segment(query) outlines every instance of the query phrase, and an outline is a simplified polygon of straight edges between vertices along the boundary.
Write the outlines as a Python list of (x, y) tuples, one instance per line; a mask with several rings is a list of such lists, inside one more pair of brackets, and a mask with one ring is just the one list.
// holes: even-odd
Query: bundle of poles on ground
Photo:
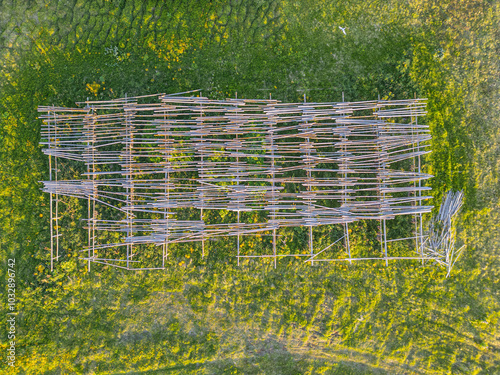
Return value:
[(427, 257), (433, 258), (437, 263), (445, 267), (448, 271), (447, 276), (449, 276), (454, 265), (461, 255), (465, 248), (465, 244), (458, 249), (455, 248), (456, 236), (456, 232), (454, 222), (459, 211), (463, 203), (463, 192), (449, 191), (444, 197), (438, 213), (430, 219), (422, 247), (422, 254)]
[[(316, 103), (282, 103), (276, 100), (237, 99), (213, 100), (205, 97), (158, 94), (105, 101), (86, 101), (73, 108), (50, 106), (38, 107), (43, 121), (41, 143), (49, 160), (49, 181), (44, 182), (43, 191), (50, 193), (51, 266), (61, 255), (59, 218), (63, 197), (74, 197), (87, 201), (87, 217), (84, 221), (88, 245), (83, 251), (89, 268), (92, 262), (130, 269), (148, 269), (165, 268), (171, 246), (176, 243), (197, 242), (204, 257), (206, 241), (222, 237), (235, 239), (235, 254), (238, 260), (245, 258), (268, 258), (275, 263), (284, 256), (303, 257), (307, 262), (332, 261), (415, 259), (436, 259), (428, 250), (425, 254), (422, 215), (433, 208), (425, 203), (430, 189), (423, 184), (431, 176), (421, 171), (421, 157), (426, 154), (430, 133), (427, 125), (418, 124), (418, 117), (425, 115), (425, 99)], [(375, 257), (358, 256), (350, 251), (349, 224), (361, 220), (377, 220), (380, 226), (380, 253)], [(298, 254), (283, 253), (277, 244), (280, 230), (288, 227), (305, 227), (308, 231), (308, 247)], [(252, 254), (240, 251), (243, 235), (271, 235), (272, 241), (268, 254)], [(403, 215), (411, 216), (412, 234), (407, 238), (387, 239), (387, 221)], [(321, 226), (341, 226), (343, 235), (324, 248), (314, 247), (314, 228)], [(412, 252), (405, 256), (391, 256), (387, 245), (396, 240), (410, 240)], [(328, 251), (335, 243), (344, 246), (343, 255), (328, 257)], [(145, 266), (141, 253), (157, 252), (156, 260)], [(64, 164), (81, 173), (69, 177), (62, 172)]]

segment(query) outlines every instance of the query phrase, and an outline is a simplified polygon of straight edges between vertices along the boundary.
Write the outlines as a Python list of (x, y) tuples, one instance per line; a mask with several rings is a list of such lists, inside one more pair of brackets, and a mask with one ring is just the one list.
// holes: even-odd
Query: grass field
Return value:
[[(7, 280), (7, 258), (17, 259), (16, 367), (7, 366), (7, 330), (1, 330), (0, 372), (26, 374), (491, 374), (500, 373), (500, 266), (500, 220), (499, 43), (499, 1), (462, 0), (356, 1), (213, 0), (209, 1), (62, 1), (0, 2), (0, 234), (1, 280)], [(445, 269), (412, 261), (385, 264), (327, 264), (310, 267), (299, 261), (281, 262), (275, 270), (270, 263), (250, 262), (237, 266), (229, 254), (234, 245), (228, 240), (210, 243), (206, 259), (186, 258), (181, 249), (171, 257), (171, 266), (164, 272), (131, 272), (96, 267), (90, 275), (77, 256), (85, 241), (77, 227), (85, 206), (75, 204), (65, 215), (64, 256), (52, 273), (49, 269), (48, 197), (40, 191), (40, 181), (48, 178), (48, 160), (41, 152), (37, 105), (73, 105), (76, 100), (112, 98), (162, 92), (176, 92), (198, 89), (211, 98), (239, 97), (274, 98), (285, 101), (331, 101), (358, 100), (428, 97), (428, 114), (425, 119), (432, 132), (432, 154), (425, 160), (424, 169), (435, 176), (431, 181), (436, 209), (448, 189), (465, 190), (465, 203), (457, 224), (458, 243), (467, 245), (463, 256), (447, 279)], [(1, 322), (7, 324), (7, 287), (0, 288)], [(360, 223), (356, 230), (360, 245), (370, 249), (373, 242)]]

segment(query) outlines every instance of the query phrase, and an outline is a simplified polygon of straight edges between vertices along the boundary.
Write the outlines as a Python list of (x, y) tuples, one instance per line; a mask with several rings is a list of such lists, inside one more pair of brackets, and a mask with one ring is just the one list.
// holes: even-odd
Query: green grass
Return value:
[[(157, 9), (158, 22), (149, 22), (153, 3), (84, 1), (35, 3), (31, 8), (19, 3), (1, 4), (1, 21), (6, 31), (0, 35), (1, 55), (5, 63), (0, 80), (0, 250), (2, 262), (14, 256), (18, 264), (18, 305), (17, 368), (10, 373), (43, 374), (89, 373), (110, 374), (222, 374), (492, 374), (500, 372), (499, 315), (499, 153), (497, 59), (499, 4), (478, 1), (448, 2), (420, 1), (405, 5), (399, 2), (330, 1), (272, 2), (255, 0), (247, 2), (174, 2)], [(300, 101), (305, 92), (308, 100), (321, 101), (353, 100), (388, 98), (429, 97), (427, 122), (433, 134), (432, 155), (426, 159), (425, 170), (435, 175), (433, 185), (436, 206), (447, 189), (465, 189), (466, 202), (458, 224), (459, 242), (468, 246), (449, 279), (444, 269), (409, 261), (385, 265), (371, 264), (306, 266), (299, 261), (281, 262), (275, 271), (271, 264), (248, 262), (239, 267), (224, 255), (235, 247), (228, 241), (210, 242), (208, 258), (187, 260), (179, 249), (167, 271), (129, 273), (97, 266), (90, 275), (76, 257), (84, 239), (78, 228), (84, 207), (74, 203), (65, 215), (64, 257), (52, 273), (48, 272), (48, 198), (40, 192), (39, 182), (48, 176), (48, 161), (40, 151), (37, 105), (71, 105), (88, 97), (102, 99), (147, 93), (184, 91), (198, 88), (211, 98), (237, 97), (272, 97), (286, 101)], [(373, 237), (359, 235), (360, 251), (372, 251)], [(1, 319), (6, 316), (5, 289), (0, 289)], [(5, 352), (7, 339), (3, 330), (0, 351)], [(347, 36), (340, 32), (337, 25), (348, 25)], [(5, 279), (5, 266), (0, 269), (0, 278)]]

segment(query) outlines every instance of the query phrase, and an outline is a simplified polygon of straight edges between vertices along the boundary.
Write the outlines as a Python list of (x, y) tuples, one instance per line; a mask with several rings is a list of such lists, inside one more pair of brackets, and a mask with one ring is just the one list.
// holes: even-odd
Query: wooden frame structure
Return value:
[[(425, 114), (426, 99), (352, 102), (312, 103), (282, 103), (276, 100), (229, 99), (213, 100), (203, 97), (158, 94), (105, 101), (86, 101), (73, 108), (51, 106), (39, 107), (43, 122), (41, 143), (49, 160), (49, 181), (44, 181), (43, 191), (50, 194), (51, 267), (60, 256), (59, 203), (63, 197), (75, 197), (87, 201), (86, 229), (88, 246), (83, 250), (89, 271), (92, 262), (128, 269), (163, 269), (172, 243), (199, 242), (204, 257), (206, 240), (229, 236), (236, 238), (236, 255), (239, 263), (242, 258), (271, 258), (276, 266), (278, 259), (289, 256), (302, 257), (306, 262), (372, 260), (433, 259), (423, 253), (424, 238), (422, 216), (433, 208), (424, 204), (429, 190), (422, 182), (433, 176), (421, 172), (421, 157), (426, 154), (430, 133), (427, 125), (419, 125), (417, 119)], [(356, 256), (351, 253), (349, 224), (360, 220), (377, 220), (380, 224), (380, 253), (378, 257)], [(297, 254), (282, 254), (277, 245), (280, 227), (308, 227), (308, 250)], [(239, 250), (242, 236), (264, 234), (272, 235), (272, 251), (267, 254), (244, 254)], [(414, 216), (414, 234), (407, 238), (387, 239), (387, 221), (401, 215)], [(316, 249), (313, 240), (315, 226), (342, 226), (344, 235), (323, 249)], [(407, 256), (391, 256), (387, 245), (398, 240), (415, 241), (415, 251)], [(62, 163), (83, 166), (77, 179), (62, 178), (59, 168)], [(344, 243), (345, 256), (326, 257), (331, 246)], [(157, 261), (145, 266), (140, 254), (158, 251)], [(233, 212), (232, 219), (217, 219), (217, 212)], [(249, 220), (249, 214), (257, 215), (260, 220)]]

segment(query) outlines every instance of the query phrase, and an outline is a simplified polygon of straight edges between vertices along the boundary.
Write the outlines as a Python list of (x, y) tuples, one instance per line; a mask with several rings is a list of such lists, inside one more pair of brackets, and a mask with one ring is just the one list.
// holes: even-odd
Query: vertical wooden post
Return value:
[[(91, 143), (93, 138), (92, 134), (93, 130), (91, 123), (92, 110), (88, 102), (89, 98), (88, 97), (86, 105), (87, 111), (85, 125), (87, 132), (87, 157), (86, 161), (87, 167), (87, 179), (90, 183), (90, 168), (91, 160), (89, 160), (91, 152)], [(92, 235), (91, 220), (91, 194), (89, 190), (85, 192), (88, 196), (87, 201), (87, 218), (88, 240), (88, 255), (87, 253), (88, 259), (87, 271), (90, 272), (91, 256), (91, 239)]]
[[(50, 247), (51, 271), (53, 271), (53, 253), (54, 249), (53, 238), (53, 195), (51, 191), (49, 200), (50, 208)], [(49, 114), (48, 125), (48, 137), (49, 159), (49, 181), (52, 182), (52, 156), (50, 150), (52, 146), (51, 131), (51, 122)]]

